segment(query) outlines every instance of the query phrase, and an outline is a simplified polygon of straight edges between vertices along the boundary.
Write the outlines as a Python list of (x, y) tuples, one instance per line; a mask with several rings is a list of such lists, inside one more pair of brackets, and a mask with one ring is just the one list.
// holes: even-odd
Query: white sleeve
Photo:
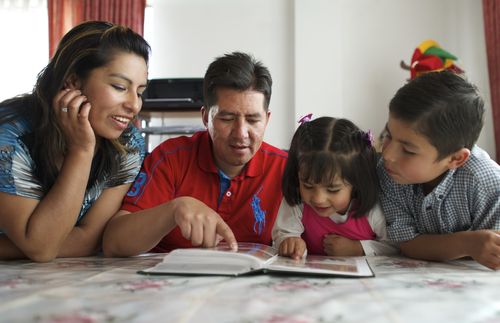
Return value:
[(290, 237), (300, 237), (304, 230), (302, 222), (302, 215), (303, 205), (290, 206), (285, 199), (282, 199), (281, 203), (275, 223), (272, 231), (273, 247), (278, 248), (285, 238)]
[(366, 240), (360, 241), (362, 245), (364, 252), (366, 256), (394, 255), (399, 253), (399, 247), (397, 243), (392, 242), (388, 240), (387, 235), (385, 218), (382, 212), (382, 209), (378, 203), (368, 214), (368, 221), (372, 229), (376, 235), (376, 240)]

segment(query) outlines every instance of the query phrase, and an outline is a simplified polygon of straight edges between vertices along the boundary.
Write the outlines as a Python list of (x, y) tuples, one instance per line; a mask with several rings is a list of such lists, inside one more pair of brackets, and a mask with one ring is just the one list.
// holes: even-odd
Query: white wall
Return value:
[(49, 57), (48, 40), (48, 31), (47, 0), (20, 0), (12, 1), (0, 0), (0, 37), (2, 43), (0, 53), (0, 101), (4, 100), (23, 93), (31, 92), (35, 84), (38, 73), (46, 66)]
[[(156, 0), (151, 2), (154, 8), (152, 37), (148, 39), (153, 49), (150, 67), (150, 78), (175, 77), (203, 77), (208, 66), (217, 56), (234, 51), (244, 51), (252, 54), (269, 68), (273, 79), (273, 92), (270, 108), (272, 114), (266, 137), (267, 141), (280, 147), (287, 147), (293, 130), (290, 126), (293, 114), (293, 2), (286, 0)], [(166, 119), (163, 124), (168, 125), (179, 121)], [(193, 125), (193, 120), (182, 121)], [(195, 120), (201, 124), (201, 116)]]
[[(363, 128), (379, 133), (386, 122), (388, 102), (410, 73), (399, 68), (400, 59), (409, 62), (414, 49), (421, 41), (431, 38), (439, 42), (445, 49), (459, 57), (460, 65), (484, 94), (487, 104), (487, 118), (478, 144), (494, 156), (495, 152), (489, 94), (481, 0), (229, 0), (154, 0), (154, 24), (151, 42), (153, 49), (150, 72), (150, 77), (202, 77), (209, 63), (217, 56), (235, 50), (250, 52), (268, 66), (274, 79), (273, 96), (271, 102), (272, 118), (266, 133), (266, 141), (284, 149), (288, 146), (299, 116), (312, 112), (315, 116), (326, 115), (350, 118)], [(173, 123), (177, 120), (166, 120)]]
[(399, 68), (400, 59), (410, 64), (411, 55), (420, 42), (430, 38), (439, 42), (443, 48), (459, 57), (458, 65), (466, 71), (470, 80), (476, 84), (483, 93), (487, 103), (485, 126), (478, 143), (494, 157), (495, 151), (488, 80), (481, 0), (475, 0), (350, 0), (296, 0), (296, 40), (295, 44), (296, 66), (296, 80), (295, 103), (297, 116), (311, 111), (321, 115), (341, 116), (352, 119), (365, 129), (371, 129), (378, 133), (385, 126), (389, 102), (396, 91), (409, 77), (410, 73)]

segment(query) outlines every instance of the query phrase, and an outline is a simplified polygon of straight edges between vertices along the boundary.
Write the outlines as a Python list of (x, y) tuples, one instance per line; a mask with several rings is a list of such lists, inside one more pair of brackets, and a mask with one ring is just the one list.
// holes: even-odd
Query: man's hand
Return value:
[(173, 213), (175, 222), (179, 227), (184, 238), (190, 240), (193, 246), (212, 247), (216, 246), (222, 237), (230, 246), (235, 251), (237, 251), (237, 241), (232, 231), (219, 214), (202, 202), (192, 197), (180, 197), (173, 201), (175, 204)]
[(352, 240), (338, 235), (330, 234), (332, 235), (326, 235), (323, 241), (324, 250), (327, 255), (332, 256), (363, 256), (364, 252), (360, 241), (356, 240)]
[(279, 249), (279, 255), (282, 256), (287, 256), (291, 258), (296, 260), (301, 259), (304, 254), (306, 249), (306, 245), (304, 240), (299, 237), (288, 237), (280, 244)]

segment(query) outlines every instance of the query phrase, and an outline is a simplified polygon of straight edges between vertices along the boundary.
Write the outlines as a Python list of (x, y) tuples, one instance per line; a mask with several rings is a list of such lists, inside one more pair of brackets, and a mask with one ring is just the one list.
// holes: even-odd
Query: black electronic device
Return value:
[(203, 78), (163, 78), (159, 79), (153, 79), (149, 81), (146, 91), (143, 94), (143, 104), (142, 111), (160, 112), (165, 111), (197, 111), (203, 106)]

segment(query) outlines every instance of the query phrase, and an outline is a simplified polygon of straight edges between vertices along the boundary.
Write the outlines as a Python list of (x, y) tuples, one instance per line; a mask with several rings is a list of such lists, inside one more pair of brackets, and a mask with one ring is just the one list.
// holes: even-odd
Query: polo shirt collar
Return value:
[[(262, 145), (265, 143), (262, 143), (260, 148), (259, 148), (255, 154), (246, 165), (242, 172), (245, 176), (250, 177), (256, 177), (262, 175), (264, 171), (264, 161), (262, 149)], [(238, 177), (242, 175), (241, 173), (240, 175), (236, 177)]]
[(211, 173), (218, 173), (217, 167), (216, 167), (212, 149), (211, 140), (208, 131), (204, 131), (201, 135), (199, 141), (197, 156), (198, 165), (203, 171)]
[[(204, 131), (201, 135), (198, 151), (198, 165), (203, 171), (218, 174), (218, 169), (215, 163), (212, 147), (212, 142), (210, 137), (208, 131)], [(233, 179), (239, 179), (245, 177), (256, 177), (262, 175), (264, 170), (264, 162), (262, 150), (262, 146), (265, 143), (262, 143), (261, 147), (245, 166), (240, 174)], [(202, 158), (203, 155), (206, 158)]]

